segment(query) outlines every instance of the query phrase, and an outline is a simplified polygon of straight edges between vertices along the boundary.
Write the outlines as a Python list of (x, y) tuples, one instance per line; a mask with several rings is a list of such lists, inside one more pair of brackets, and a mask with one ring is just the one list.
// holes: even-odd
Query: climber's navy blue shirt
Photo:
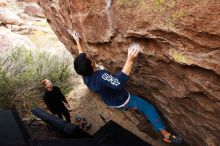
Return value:
[[(101, 95), (102, 98), (105, 103), (109, 106), (119, 106), (125, 103), (128, 98), (128, 93), (125, 89), (124, 87), (128, 79), (128, 77), (125, 73), (121, 72), (118, 73), (114, 75), (112, 75), (106, 70), (96, 70), (92, 75), (88, 76), (83, 76), (84, 83), (86, 84), (89, 89)], [(85, 53), (81, 53), (80, 56), (82, 55), (84, 58)]]

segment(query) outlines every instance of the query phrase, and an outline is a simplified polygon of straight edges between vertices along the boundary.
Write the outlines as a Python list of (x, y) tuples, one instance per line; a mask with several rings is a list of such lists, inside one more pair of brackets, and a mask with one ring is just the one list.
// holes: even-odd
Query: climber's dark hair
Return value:
[(74, 68), (77, 73), (81, 75), (88, 76), (92, 74), (93, 72), (92, 62), (91, 60), (87, 58), (85, 53), (81, 53), (75, 58), (74, 63)]

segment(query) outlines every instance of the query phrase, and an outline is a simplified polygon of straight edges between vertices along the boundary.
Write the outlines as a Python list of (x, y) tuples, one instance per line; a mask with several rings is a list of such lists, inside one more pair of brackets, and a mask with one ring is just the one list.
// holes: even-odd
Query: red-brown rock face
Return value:
[(208, 145), (212, 146), (220, 144), (220, 0), (214, 0), (131, 0), (129, 1), (123, 0), (41, 0), (39, 2), (45, 11), (48, 21), (60, 39), (65, 45), (69, 51), (76, 55), (77, 50), (74, 42), (67, 32), (67, 28), (77, 30), (82, 36), (86, 50), (97, 62), (102, 64), (108, 69), (113, 72), (122, 68), (126, 58), (128, 46), (133, 42), (139, 42), (143, 48), (143, 52), (139, 56), (132, 72), (128, 86), (130, 91), (147, 99), (153, 102), (162, 113), (165, 119), (175, 132), (184, 135), (187, 142), (194, 146), (203, 146)]

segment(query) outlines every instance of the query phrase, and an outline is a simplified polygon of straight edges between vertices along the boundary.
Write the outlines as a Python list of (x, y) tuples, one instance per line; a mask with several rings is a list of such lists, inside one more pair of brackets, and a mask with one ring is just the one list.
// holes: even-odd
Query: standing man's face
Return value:
[(45, 83), (45, 87), (48, 91), (52, 91), (53, 87), (53, 86), (50, 80), (47, 80)]

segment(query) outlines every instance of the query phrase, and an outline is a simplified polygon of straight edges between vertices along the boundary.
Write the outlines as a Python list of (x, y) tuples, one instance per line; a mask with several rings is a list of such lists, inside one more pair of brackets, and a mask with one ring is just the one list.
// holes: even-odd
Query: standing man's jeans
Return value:
[(56, 112), (52, 112), (52, 114), (56, 115), (57, 114), (60, 119), (63, 119), (63, 115), (66, 119), (66, 123), (67, 122), (71, 123), (70, 114), (67, 108), (65, 107), (61, 107), (63, 108), (59, 107), (59, 108), (55, 110), (58, 110)]
[(131, 95), (130, 98), (130, 100), (127, 105), (129, 109), (130, 108), (137, 108), (137, 110), (145, 114), (145, 115), (151, 123), (156, 131), (165, 130), (165, 127), (163, 123), (160, 118), (159, 114), (158, 113), (152, 104), (141, 98), (134, 95)]

